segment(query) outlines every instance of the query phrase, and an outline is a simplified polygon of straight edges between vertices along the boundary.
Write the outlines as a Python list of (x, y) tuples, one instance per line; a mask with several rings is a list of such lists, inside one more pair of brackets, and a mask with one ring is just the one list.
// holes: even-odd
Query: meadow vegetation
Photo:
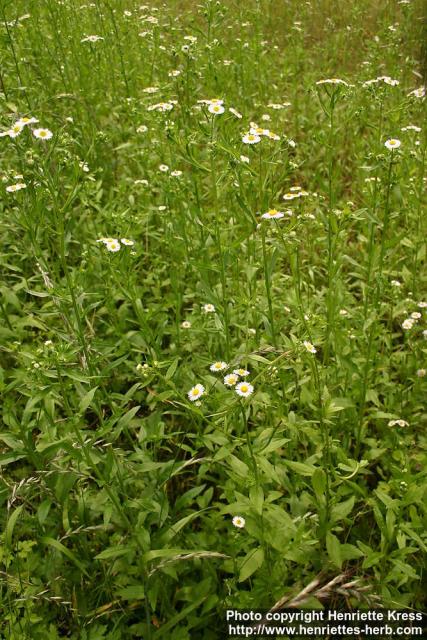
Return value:
[(306, 606), (422, 608), (425, 591), (427, 334), (426, 197), (425, 3), (420, 0), (314, 0), (178, 1), (141, 3), (133, 0), (2, 0), (0, 4), (0, 226), (0, 638), (7, 640), (222, 639), (221, 620), (227, 607), (268, 609), (282, 599), (289, 601), (317, 577), (319, 589), (307, 593)]

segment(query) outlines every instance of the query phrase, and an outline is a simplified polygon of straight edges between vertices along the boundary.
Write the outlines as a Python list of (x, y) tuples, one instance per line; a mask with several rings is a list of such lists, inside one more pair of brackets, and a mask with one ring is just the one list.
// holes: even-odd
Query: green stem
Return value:
[(265, 227), (262, 223), (261, 229), (262, 249), (263, 257), (264, 275), (267, 299), (268, 303), (269, 315), (269, 319), (273, 346), (277, 348), (277, 342), (274, 318), (271, 289), (270, 271), (268, 261), (265, 239)]

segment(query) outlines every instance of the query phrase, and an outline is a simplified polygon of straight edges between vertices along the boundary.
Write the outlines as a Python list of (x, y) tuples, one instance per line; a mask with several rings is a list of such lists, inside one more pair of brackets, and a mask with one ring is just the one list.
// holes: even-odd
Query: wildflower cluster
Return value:
[[(7, 130), (0, 133), (0, 137), (8, 136), (13, 139), (21, 135), (24, 130), (27, 126), (31, 127), (31, 125), (40, 122), (34, 117), (23, 117), (18, 120)], [(53, 133), (49, 129), (43, 128), (32, 128), (32, 133), (35, 138), (42, 140), (48, 140), (53, 137)]]
[(116, 252), (120, 251), (122, 245), (125, 246), (132, 246), (135, 244), (133, 240), (127, 238), (123, 238), (119, 239), (110, 237), (104, 237), (97, 240), (97, 242), (103, 243), (106, 248), (110, 252)]
[[(250, 371), (243, 368), (236, 368), (230, 373), (225, 375), (223, 379), (223, 384), (229, 388), (233, 388), (238, 396), (246, 398), (250, 396), (254, 391), (253, 385), (246, 381), (246, 377), (250, 375)], [(188, 391), (188, 397), (191, 401), (198, 400), (205, 392), (205, 388), (202, 384), (197, 384)], [(209, 366), (210, 372), (217, 373), (226, 371), (230, 366), (229, 364), (223, 361), (216, 361)]]

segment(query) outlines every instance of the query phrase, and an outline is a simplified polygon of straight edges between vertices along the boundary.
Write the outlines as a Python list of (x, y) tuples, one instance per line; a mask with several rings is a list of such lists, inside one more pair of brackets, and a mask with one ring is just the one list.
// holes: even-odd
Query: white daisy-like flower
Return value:
[(229, 110), (233, 115), (239, 119), (242, 119), (242, 114), (232, 107), (230, 107)]
[(413, 96), (417, 98), (424, 98), (426, 94), (426, 88), (423, 86), (420, 87), (412, 91), (408, 94), (406, 95), (410, 96)]
[(232, 520), (232, 524), (237, 528), (244, 528), (246, 523), (245, 519), (241, 516), (234, 516)]
[(233, 373), (238, 376), (241, 377), (245, 377), (249, 375), (250, 375), (250, 371), (247, 370), (243, 368), (239, 368), (234, 370), (233, 369)]
[(418, 369), (416, 372), (417, 377), (419, 377), (421, 378), (426, 376), (427, 374), (427, 370), (425, 369)]
[(283, 195), (283, 199), (286, 200), (290, 201), (296, 199), (300, 197), (299, 192), (297, 193), (288, 192)]
[(251, 123), (255, 126), (251, 126), (249, 133), (255, 135), (268, 137), (270, 134), (270, 130), (260, 127), (258, 127), (255, 123)]
[(231, 387), (236, 385), (239, 379), (239, 376), (234, 373), (232, 373), (225, 376), (223, 381), (225, 386)]
[(53, 133), (48, 129), (43, 128), (33, 129), (33, 134), (37, 139), (48, 140), (52, 138), (53, 137)]
[(141, 125), (136, 129), (137, 133), (146, 133), (148, 131), (148, 127), (145, 125)]
[(13, 184), (6, 187), (6, 191), (10, 193), (13, 193), (23, 189), (27, 187), (28, 186), (24, 183), (15, 183), (17, 184)]
[(281, 211), (279, 211), (275, 209), (271, 209), (260, 216), (264, 219), (278, 219), (283, 218), (285, 214)]
[(89, 42), (93, 43), (104, 40), (104, 37), (97, 35), (90, 35), (85, 37), (79, 41), (83, 43), (85, 42)]
[(328, 78), (326, 79), (320, 80), (316, 82), (316, 85), (330, 84), (335, 85), (339, 85), (350, 86), (347, 82), (341, 79), (337, 78)]
[(363, 88), (364, 87), (368, 87), (374, 84), (378, 84), (378, 83), (382, 82), (390, 86), (395, 86), (399, 85), (399, 81), (391, 78), (392, 77), (386, 76), (379, 76), (375, 78), (368, 80), (362, 83)]
[(387, 425), (391, 427), (397, 425), (401, 427), (409, 426), (409, 424), (407, 421), (400, 419), (396, 419), (394, 420), (390, 420)]
[(427, 329), (423, 330), (422, 334), (425, 339), (427, 339)]
[(180, 177), (182, 175), (182, 171), (180, 170), (174, 170), (171, 172), (171, 176), (176, 177)]
[(24, 129), (24, 125), (18, 121), (13, 124), (11, 128), (7, 133), (8, 134), (10, 138), (14, 138), (20, 135)]
[(121, 238), (121, 243), (126, 246), (134, 246), (135, 242), (133, 240), (126, 238)]
[(384, 83), (390, 86), (397, 86), (399, 85), (399, 81), (388, 76), (384, 76), (380, 79), (382, 79)]
[(401, 141), (397, 139), (391, 138), (393, 139), (388, 139), (384, 144), (385, 147), (390, 150), (398, 149), (401, 145)]
[(201, 384), (196, 384), (195, 386), (191, 388), (187, 395), (188, 395), (189, 400), (193, 402), (199, 399), (205, 392), (205, 387)]
[(247, 164), (251, 162), (250, 161), (249, 157), (248, 157), (244, 155), (240, 155), (240, 161)]
[(339, 315), (342, 316), (346, 316), (348, 315), (348, 311), (345, 309), (340, 309), (339, 311)]
[(227, 369), (229, 365), (226, 362), (222, 361), (216, 361), (209, 367), (211, 372), (217, 372), (222, 371)]
[(422, 130), (421, 127), (414, 125), (409, 125), (401, 128), (401, 131), (414, 131), (419, 133)]
[(314, 354), (318, 351), (316, 349), (315, 347), (312, 343), (308, 341), (304, 341), (303, 344), (305, 348), (309, 353)]
[(242, 138), (242, 142), (246, 144), (250, 144), (251, 145), (259, 143), (261, 141), (261, 137), (259, 135), (255, 134), (247, 133)]
[(187, 321), (183, 321), (181, 324), (181, 328), (186, 329), (190, 329), (192, 325), (191, 326), (191, 322)]
[(159, 171), (164, 172), (168, 172), (169, 170), (169, 166), (165, 164), (160, 164), (158, 168), (159, 168)]
[(143, 92), (146, 93), (151, 94), (155, 93), (159, 91), (159, 87), (154, 87), (150, 86), (143, 89)]
[(401, 287), (401, 282), (397, 280), (393, 279), (395, 280), (391, 280), (391, 285), (398, 288), (399, 287)]
[(215, 115), (219, 115), (224, 113), (225, 112), (225, 108), (221, 104), (213, 103), (215, 104), (211, 104), (208, 106), (208, 110), (211, 114)]
[(402, 323), (402, 325), (401, 325), (404, 330), (411, 330), (414, 324), (414, 320), (411, 318), (406, 318)]
[(148, 107), (147, 108), (148, 111), (153, 111), (166, 112), (170, 111), (174, 108), (174, 104), (170, 101), (171, 102), (163, 102), (152, 105)]
[(20, 124), (20, 125), (24, 126), (37, 123), (40, 121), (36, 118), (34, 117), (23, 117), (19, 119), (16, 124)]
[(210, 303), (205, 303), (202, 308), (205, 314), (206, 313), (215, 313), (216, 310), (214, 305)]
[(181, 71), (176, 69), (177, 70), (171, 70), (168, 74), (169, 77), (178, 77), (181, 73)]
[(427, 308), (427, 302), (425, 301), (421, 301), (419, 302), (418, 302), (417, 306), (420, 308)]
[(253, 393), (254, 389), (253, 385), (245, 381), (241, 381), (243, 382), (238, 383), (235, 388), (237, 394), (242, 397), (248, 397)]
[(106, 248), (109, 252), (117, 252), (120, 250), (121, 246), (118, 240), (116, 239), (109, 239), (104, 243)]
[(268, 103), (268, 107), (273, 109), (276, 110), (280, 110), (285, 108), (291, 106), (291, 103), (289, 102), (286, 102), (282, 103)]
[(415, 320), (417, 320), (421, 318), (422, 316), (423, 315), (419, 312), (415, 311), (410, 314), (410, 317)]

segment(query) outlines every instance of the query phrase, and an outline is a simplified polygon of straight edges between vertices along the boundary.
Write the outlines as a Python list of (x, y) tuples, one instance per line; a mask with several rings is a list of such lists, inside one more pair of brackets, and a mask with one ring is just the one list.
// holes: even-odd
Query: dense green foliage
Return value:
[[(425, 163), (427, 145), (423, 72), (423, 2), (388, 0), (328, 1), (167, 2), (142, 6), (132, 0), (1, 0), (0, 141), (1, 178), (0, 350), (0, 637), (5, 640), (219, 639), (224, 607), (269, 608), (284, 596), (294, 597), (322, 571), (326, 581), (339, 575), (353, 586), (311, 595), (308, 605), (422, 607), (425, 550), (427, 330)], [(224, 379), (239, 367), (250, 372)]]

